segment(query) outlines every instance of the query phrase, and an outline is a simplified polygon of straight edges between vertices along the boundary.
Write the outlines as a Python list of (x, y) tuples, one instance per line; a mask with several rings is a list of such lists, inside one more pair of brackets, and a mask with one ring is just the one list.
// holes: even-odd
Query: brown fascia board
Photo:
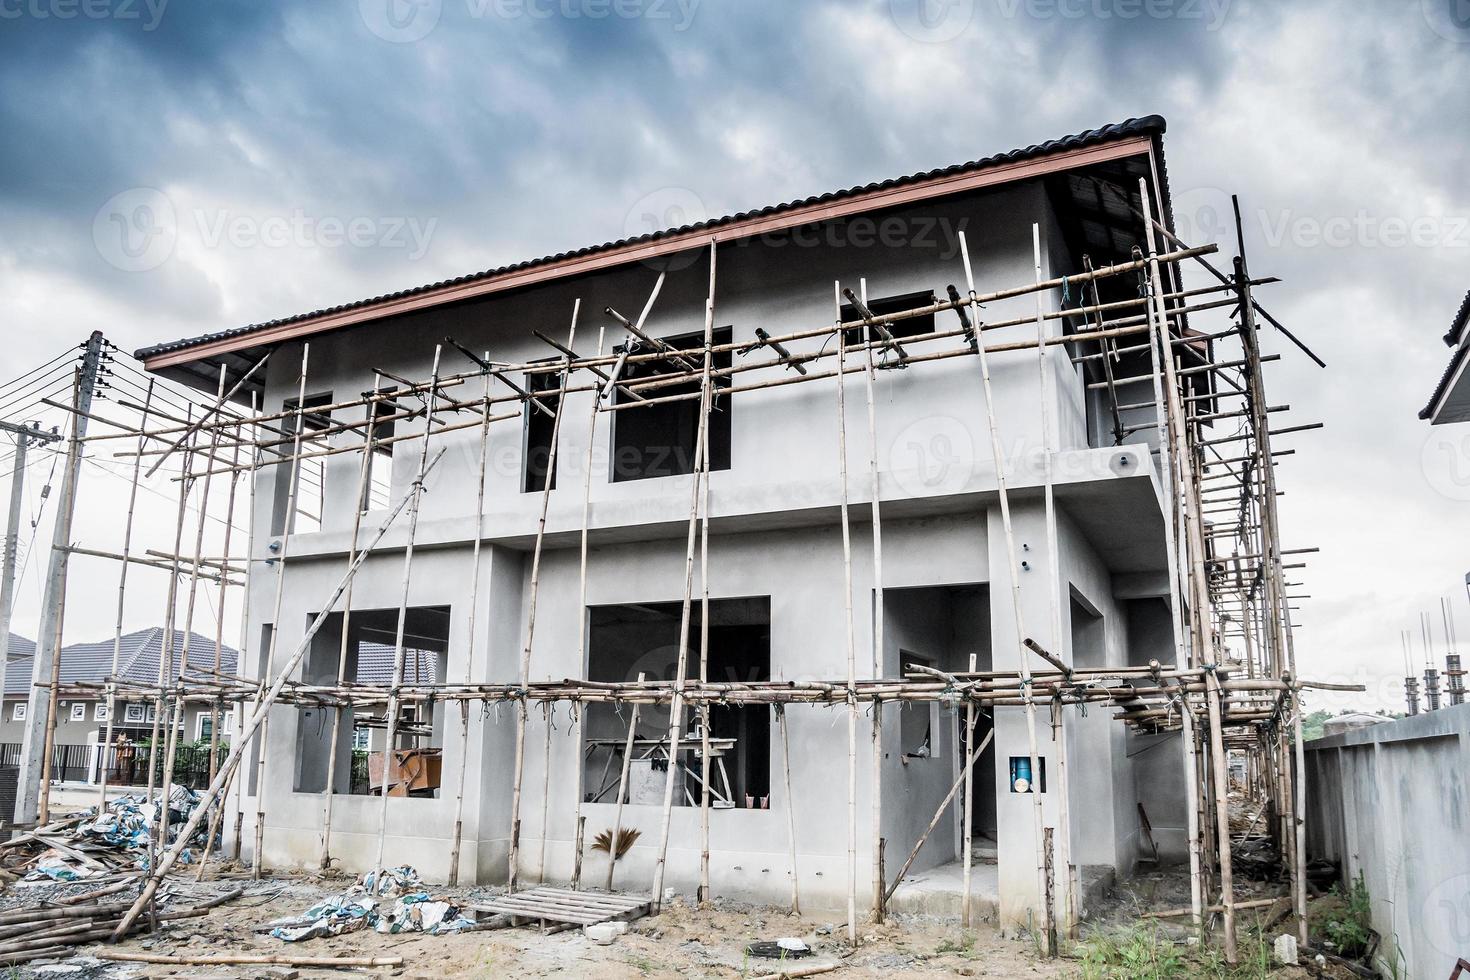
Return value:
[(568, 259), (378, 303), (254, 331), (156, 355), (143, 362), (146, 370), (155, 371), (239, 350), (274, 344), (556, 280), (649, 260), (708, 244), (729, 242), (821, 222), (1015, 182), (1131, 156), (1152, 154), (1154, 139), (1148, 134), (1094, 146), (1061, 151), (1042, 158), (1004, 163), (980, 171), (939, 177), (927, 182), (877, 190), (836, 201), (802, 207), (684, 234)]

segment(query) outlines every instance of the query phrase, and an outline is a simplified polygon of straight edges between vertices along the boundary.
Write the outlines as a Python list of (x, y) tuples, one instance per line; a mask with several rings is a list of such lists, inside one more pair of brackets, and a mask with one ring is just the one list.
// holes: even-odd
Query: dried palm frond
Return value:
[[(616, 852), (613, 857), (614, 860), (620, 859), (632, 848), (641, 835), (640, 831), (634, 828), (621, 828), (618, 833)], [(593, 851), (612, 852), (612, 829), (607, 829), (595, 836), (592, 846)]]

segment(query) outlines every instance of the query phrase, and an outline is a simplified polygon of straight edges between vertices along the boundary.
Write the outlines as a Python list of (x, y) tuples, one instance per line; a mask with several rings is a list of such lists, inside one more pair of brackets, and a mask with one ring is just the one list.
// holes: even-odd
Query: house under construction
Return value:
[[(165, 713), (195, 702), (237, 712), (235, 742), (213, 781), (224, 851), (263, 867), (414, 865), (427, 880), (613, 889), (662, 901), (666, 890), (827, 909), (881, 917), (917, 870), (952, 868), (957, 909), (1057, 935), (1075, 929), (1088, 884), (1151, 859), (1189, 863), (1196, 921), (1221, 915), (1228, 950), (1235, 936), (1226, 765), (1233, 753), (1284, 855), (1305, 940), (1298, 707), (1288, 576), (1294, 560), (1276, 524), (1277, 437), (1288, 431), (1262, 389), (1270, 356), (1259, 350), (1264, 311), (1242, 248), (1181, 241), (1173, 232), (1160, 117), (1148, 117), (950, 167), (518, 264), (369, 300), (147, 348), (136, 355), (154, 376), (202, 393), (188, 416), (147, 406), (143, 426), (112, 426), (86, 403), (75, 404), (72, 452), (131, 453), (136, 473), (169, 466), (178, 474), (181, 525), (167, 533), (178, 621), (215, 586), (245, 607), (239, 675), (197, 671), (147, 692)], [(395, 748), (367, 792), (350, 792), (348, 759), (364, 727)], [(199, 551), (182, 501), (203, 499), (237, 531), (222, 554)], [(395, 651), (391, 682), (360, 681), (359, 650), (375, 643)], [(631, 829), (641, 833), (615, 866), (591, 841)], [(67, 689), (46, 683), (38, 651), (32, 719)]]

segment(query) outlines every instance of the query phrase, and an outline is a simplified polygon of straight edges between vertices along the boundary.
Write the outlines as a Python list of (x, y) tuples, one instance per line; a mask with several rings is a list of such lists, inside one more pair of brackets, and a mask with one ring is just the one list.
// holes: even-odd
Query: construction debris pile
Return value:
[[(120, 796), (108, 802), (100, 813), (94, 808), (84, 813), (74, 814), (0, 844), (0, 875), (25, 882), (89, 880), (146, 870), (155, 829), (161, 822), (166, 825), (164, 842), (171, 845), (201, 800), (196, 793), (182, 786), (172, 786), (164, 819), (160, 801), (141, 794)], [(191, 864), (191, 854), (186, 846), (179, 859)], [(192, 836), (193, 843), (202, 843), (203, 833), (197, 830)]]
[(430, 896), (414, 868), (405, 866), (383, 870), (381, 875), (370, 871), (355, 885), (314, 905), (299, 916), (269, 922), (269, 935), (288, 942), (296, 942), (370, 928), (380, 933), (423, 932), (435, 935), (476, 928), (477, 923), (464, 915), (462, 909), (448, 898)]

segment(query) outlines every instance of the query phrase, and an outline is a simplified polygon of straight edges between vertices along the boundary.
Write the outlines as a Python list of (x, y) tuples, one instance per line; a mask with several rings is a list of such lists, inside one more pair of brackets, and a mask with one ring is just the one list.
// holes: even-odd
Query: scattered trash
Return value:
[(1290, 934), (1281, 934), (1275, 940), (1273, 946), (1273, 957), (1279, 965), (1296, 965), (1298, 961), (1298, 950), (1296, 937)]
[(808, 944), (801, 939), (793, 938), (781, 938), (774, 941), (759, 941), (749, 944), (746, 948), (747, 954), (754, 957), (772, 959), (784, 959), (805, 957), (811, 955), (812, 951)]
[(301, 915), (271, 921), (269, 934), (284, 941), (296, 942), (371, 928), (380, 933), (422, 932), (434, 935), (477, 927), (477, 922), (465, 916), (456, 903), (429, 895), (414, 869), (406, 866), (383, 870), (381, 878), (369, 871), (356, 885), (313, 906)]
[[(0, 867), (6, 875), (22, 878), (24, 882), (73, 882), (147, 868), (151, 836), (162, 818), (160, 802), (139, 794), (128, 794), (109, 800), (100, 814), (95, 807), (19, 835), (0, 846)], [(187, 788), (175, 784), (170, 793), (167, 808), (165, 846), (175, 841), (179, 832), (199, 804), (199, 796)], [(206, 833), (202, 823), (194, 838), (202, 845)], [(185, 850), (182, 860), (189, 864), (192, 856)]]

